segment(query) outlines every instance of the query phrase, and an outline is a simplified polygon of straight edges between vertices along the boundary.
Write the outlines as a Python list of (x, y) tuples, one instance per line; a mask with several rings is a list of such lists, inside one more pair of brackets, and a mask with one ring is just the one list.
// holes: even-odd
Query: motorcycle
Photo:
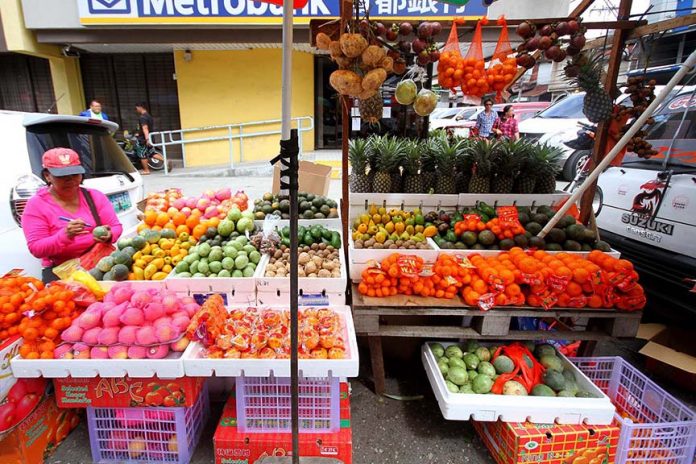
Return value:
[(579, 122), (580, 130), (577, 131), (577, 138), (564, 142), (567, 147), (577, 150), (571, 156), (568, 163), (575, 167), (575, 175), (573, 179), (563, 190), (571, 193), (582, 184), (589, 174), (590, 170), (590, 165), (595, 141), (595, 137), (597, 126), (595, 125)]
[[(117, 142), (128, 158), (137, 169), (142, 169), (141, 159), (136, 154), (138, 150), (143, 148), (137, 137), (127, 131), (123, 131), (123, 139), (118, 141)], [(154, 147), (150, 146), (145, 148), (148, 150), (148, 167), (152, 170), (160, 171), (160, 170), (164, 169), (164, 160), (154, 157), (157, 152)]]

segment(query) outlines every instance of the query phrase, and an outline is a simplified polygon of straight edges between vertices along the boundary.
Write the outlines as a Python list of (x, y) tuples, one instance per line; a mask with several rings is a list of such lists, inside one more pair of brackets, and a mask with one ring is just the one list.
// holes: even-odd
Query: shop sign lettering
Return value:
[[(169, 24), (196, 25), (209, 23), (250, 24), (279, 24), (282, 19), (282, 7), (252, 0), (77, 0), (81, 23), (86, 25), (123, 24)], [(487, 9), (481, 2), (470, 2), (464, 6), (455, 6), (433, 0), (364, 0), (371, 18), (438, 19), (447, 19), (453, 16), (478, 17), (486, 15)], [(309, 0), (304, 8), (295, 10), (297, 24), (308, 23), (311, 18), (331, 18), (338, 17), (340, 12), (340, 0)]]

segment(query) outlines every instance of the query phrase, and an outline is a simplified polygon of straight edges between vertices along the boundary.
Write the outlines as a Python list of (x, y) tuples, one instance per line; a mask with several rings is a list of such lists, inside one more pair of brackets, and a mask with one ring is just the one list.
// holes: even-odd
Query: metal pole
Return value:
[(232, 129), (230, 125), (228, 128), (228, 133), (229, 153), (229, 164), (231, 169), (235, 168), (234, 167), (233, 152), (233, 144)]
[(625, 146), (642, 127), (658, 107), (667, 97), (675, 86), (696, 66), (696, 51), (693, 51), (677, 72), (643, 113), (637, 119), (609, 153), (602, 160), (589, 175), (585, 181), (570, 197), (550, 220), (537, 236), (543, 238), (578, 200), (588, 188), (594, 184), (599, 176), (609, 165)]
[[(291, 402), (292, 446), (292, 464), (300, 464), (299, 439), (299, 383), (298, 360), (298, 221), (299, 214), (298, 197), (297, 169), (290, 169), (290, 187), (289, 191), (290, 209), (290, 313), (291, 319), (290, 323), (291, 353), (290, 361), (291, 365)], [(283, 24), (282, 28), (283, 44), (282, 75), (281, 141), (289, 141), (291, 137), (292, 65), (293, 37), (293, 0), (284, 0), (283, 5)], [(292, 156), (297, 157), (297, 151), (293, 150)], [(292, 165), (296, 166), (296, 161)]]

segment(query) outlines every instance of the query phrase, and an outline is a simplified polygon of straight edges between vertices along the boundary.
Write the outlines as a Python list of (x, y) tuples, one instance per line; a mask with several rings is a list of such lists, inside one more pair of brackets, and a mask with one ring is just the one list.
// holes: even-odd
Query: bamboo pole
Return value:
[(693, 51), (668, 83), (661, 91), (655, 99), (634, 123), (602, 161), (598, 164), (585, 181), (570, 197), (550, 220), (537, 236), (543, 238), (567, 212), (571, 207), (590, 186), (594, 184), (599, 176), (609, 165), (616, 156), (622, 151), (624, 147), (642, 127), (658, 107), (667, 97), (675, 86), (690, 72), (696, 67), (696, 51)]

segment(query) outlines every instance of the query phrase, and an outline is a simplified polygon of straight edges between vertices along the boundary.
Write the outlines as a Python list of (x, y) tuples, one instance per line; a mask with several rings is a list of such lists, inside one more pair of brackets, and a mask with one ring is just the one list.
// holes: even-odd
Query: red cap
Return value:
[(42, 166), (49, 171), (51, 175), (58, 177), (85, 173), (85, 169), (82, 167), (78, 153), (71, 149), (67, 148), (57, 147), (49, 150), (45, 152), (42, 158)]

